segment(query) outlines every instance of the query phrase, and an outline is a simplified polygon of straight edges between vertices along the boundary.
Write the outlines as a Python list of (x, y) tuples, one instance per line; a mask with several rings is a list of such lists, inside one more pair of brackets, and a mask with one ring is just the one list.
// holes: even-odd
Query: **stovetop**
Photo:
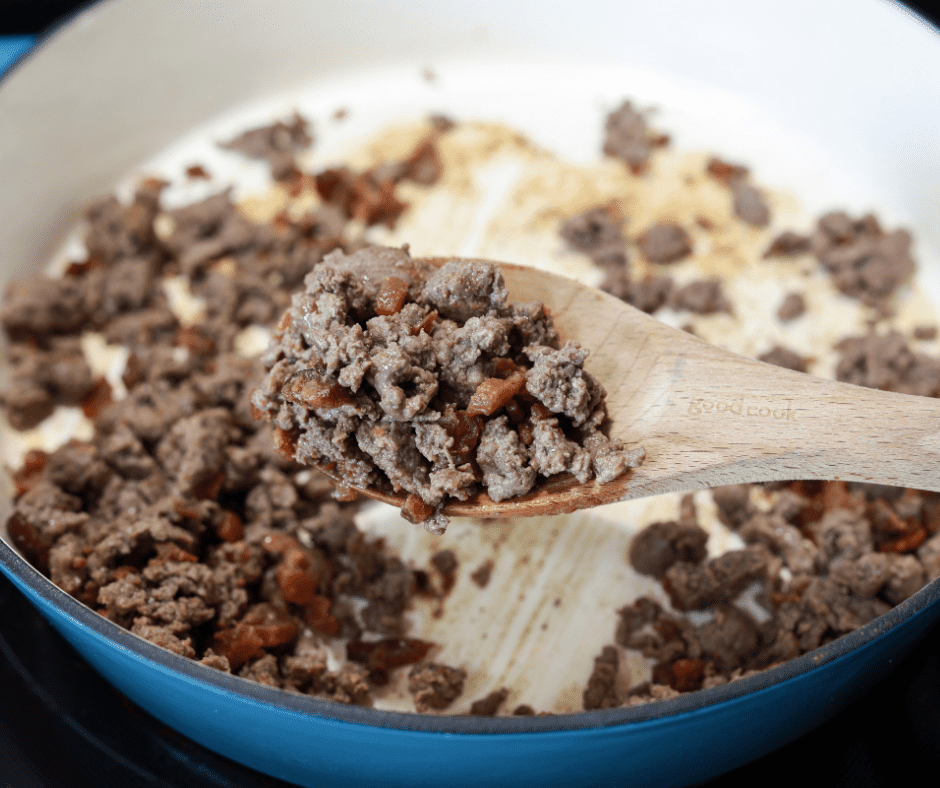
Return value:
[[(288, 784), (257, 773), (202, 748), (149, 716), (109, 685), (55, 632), (6, 578), (0, 574), (0, 785), (12, 788), (100, 788), (105, 785), (126, 788), (274, 788)], [(787, 781), (856, 788), (923, 784), (923, 774), (935, 773), (940, 764), (940, 626), (875, 689), (822, 727), (772, 754), (707, 784), (712, 788), (729, 788)]]

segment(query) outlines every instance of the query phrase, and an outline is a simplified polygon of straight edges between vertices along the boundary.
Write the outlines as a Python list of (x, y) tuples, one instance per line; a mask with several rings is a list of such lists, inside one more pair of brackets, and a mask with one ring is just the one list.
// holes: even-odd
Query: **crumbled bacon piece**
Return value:
[(337, 383), (325, 383), (321, 380), (317, 371), (313, 369), (306, 369), (296, 373), (290, 377), (281, 389), (281, 394), (285, 399), (310, 409), (329, 408), (335, 408), (352, 402), (349, 392)]
[(407, 299), (408, 293), (408, 282), (396, 276), (389, 276), (383, 282), (375, 301), (375, 311), (377, 315), (384, 316), (395, 314), (401, 311)]
[(495, 378), (488, 378), (481, 383), (471, 397), (467, 410), (467, 414), (489, 416), (504, 407), (523, 387), (525, 383), (525, 376), (521, 373), (516, 373), (505, 379)]
[(400, 511), (403, 518), (409, 522), (416, 524), (423, 522), (429, 518), (434, 512), (434, 507), (422, 500), (418, 495), (411, 493), (407, 497)]
[(277, 608), (269, 603), (259, 603), (250, 608), (243, 618), (233, 627), (217, 631), (213, 639), (212, 650), (228, 659), (232, 668), (236, 669), (251, 659), (261, 654), (264, 649), (284, 645), (291, 642), (297, 635), (297, 624), (286, 611)]
[(381, 685), (388, 683), (388, 671), (393, 668), (418, 663), (425, 657), (434, 645), (434, 643), (414, 638), (391, 638), (378, 641), (351, 641), (347, 643), (347, 656), (351, 661), (366, 665), (370, 672), (370, 680), (375, 684)]

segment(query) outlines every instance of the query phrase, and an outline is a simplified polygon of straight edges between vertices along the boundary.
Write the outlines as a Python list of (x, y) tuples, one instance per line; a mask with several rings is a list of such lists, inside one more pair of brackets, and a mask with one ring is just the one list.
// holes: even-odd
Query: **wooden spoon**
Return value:
[[(847, 480), (940, 491), (940, 400), (881, 391), (828, 380), (749, 359), (718, 348), (686, 332), (668, 326), (612, 296), (569, 279), (528, 267), (501, 263), (510, 301), (543, 301), (564, 338), (591, 350), (585, 366), (606, 387), (610, 435), (629, 445), (642, 444), (647, 458), (638, 468), (606, 484), (580, 483), (566, 474), (540, 481), (528, 495), (496, 503), (483, 493), (444, 505), (444, 515), (490, 518), (559, 514), (609, 503), (670, 492), (772, 480)], [(358, 490), (371, 497), (400, 507), (407, 495)]]

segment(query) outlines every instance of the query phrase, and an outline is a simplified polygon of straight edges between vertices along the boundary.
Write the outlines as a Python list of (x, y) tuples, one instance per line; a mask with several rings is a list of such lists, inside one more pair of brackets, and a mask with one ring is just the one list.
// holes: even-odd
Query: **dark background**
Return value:
[[(58, 18), (89, 3), (73, 0), (0, 0), (0, 35), (34, 34), (43, 31)], [(940, 26), (940, 11), (935, 0), (927, 2), (921, 1), (903, 3), (937, 25)]]

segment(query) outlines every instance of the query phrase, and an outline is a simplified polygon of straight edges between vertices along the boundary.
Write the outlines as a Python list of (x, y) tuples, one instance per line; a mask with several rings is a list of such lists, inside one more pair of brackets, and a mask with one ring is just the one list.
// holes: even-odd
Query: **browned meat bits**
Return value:
[(644, 451), (607, 438), (600, 429), (606, 415), (603, 388), (583, 367), (588, 351), (570, 343), (563, 346), (541, 303), (510, 304), (498, 266), (481, 261), (453, 261), (438, 267), (411, 258), (405, 249), (368, 247), (349, 255), (333, 253), (311, 272), (278, 325), (273, 345), (264, 360), (269, 375), (251, 400), (256, 415), (275, 424), (282, 448), (294, 461), (328, 467), (344, 485), (355, 488), (377, 488), (410, 493), (402, 515), (439, 533), (447, 523), (439, 510), (449, 498), (464, 500), (481, 489), (497, 502), (530, 492), (538, 478), (568, 472), (581, 481), (608, 482), (643, 461)]

